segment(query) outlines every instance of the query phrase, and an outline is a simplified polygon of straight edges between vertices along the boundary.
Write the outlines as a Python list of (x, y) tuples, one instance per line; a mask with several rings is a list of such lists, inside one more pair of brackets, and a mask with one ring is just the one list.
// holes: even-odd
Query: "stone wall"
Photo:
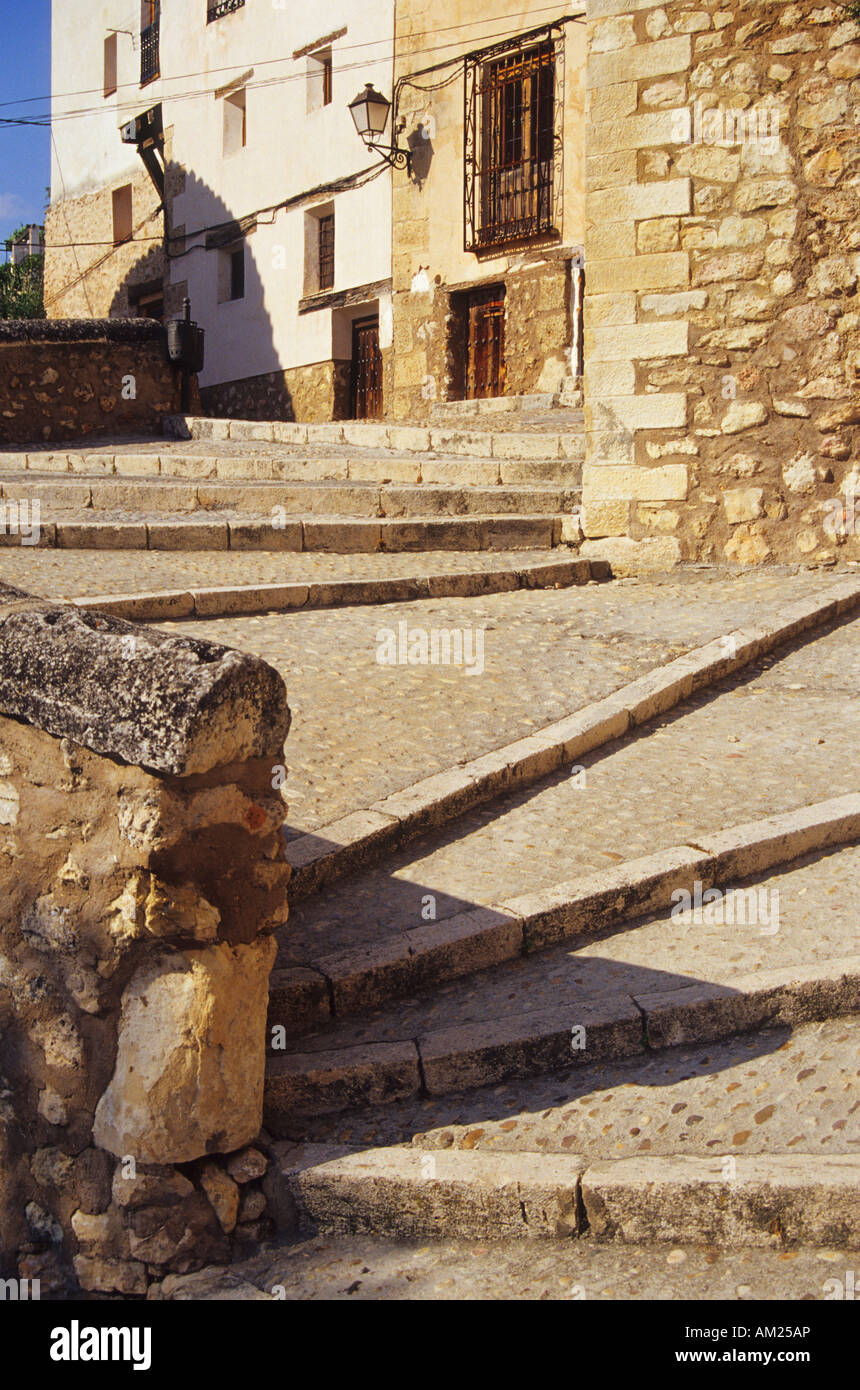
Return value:
[(271, 785), (273, 764), (280, 764), (289, 717), (283, 681), (265, 662), (195, 639), (168, 636), (104, 616), (44, 603), (5, 587), (0, 594), (0, 1196), (0, 1265), (4, 1274), (41, 1279), (43, 1292), (70, 1286), (71, 1270), (83, 1289), (139, 1295), (164, 1275), (222, 1260), (266, 1232), (265, 1157), (253, 1144), (261, 1125), (268, 978), (275, 951), (273, 932), (286, 918), (287, 877), (281, 829), (286, 807)]
[(643, 0), (589, 0), (585, 380), (588, 445), (583, 494), (586, 547), (668, 564), (678, 559), (747, 563), (773, 560), (824, 563), (860, 554), (852, 497), (860, 488), (860, 297), (860, 191), (860, 31), (840, 5), (811, 0), (677, 0), (659, 5)]
[(180, 402), (180, 375), (167, 360), (165, 329), (149, 318), (129, 320), (37, 320), (0, 322), (0, 446), (84, 438), (90, 436), (159, 432), (163, 415), (175, 412)]
[[(113, 245), (113, 189), (109, 188), (52, 203), (46, 212), (45, 307), (49, 318), (90, 318), (129, 317), (135, 312), (128, 296), (143, 285), (163, 290), (167, 266), (163, 248), (163, 222), (160, 199), (143, 165), (131, 181), (134, 240)], [(178, 305), (173, 304), (168, 312), (178, 312)]]
[(241, 419), (323, 422), (348, 417), (350, 407), (350, 361), (329, 361), (202, 388), (200, 394), (202, 412), (213, 417)]

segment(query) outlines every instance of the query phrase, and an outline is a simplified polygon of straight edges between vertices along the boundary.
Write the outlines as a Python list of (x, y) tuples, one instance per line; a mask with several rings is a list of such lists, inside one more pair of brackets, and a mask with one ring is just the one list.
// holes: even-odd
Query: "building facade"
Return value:
[[(440, 401), (570, 391), (583, 370), (586, 444), (582, 514), (586, 550), (666, 567), (679, 559), (737, 563), (857, 559), (860, 542), (860, 141), (860, 29), (845, 4), (803, 0), (761, 7), (746, 0), (587, 0), (584, 14), (501, 0), (478, 13), (463, 0), (321, 1), (311, 15), (259, 0), (148, 0), (131, 15), (118, 0), (92, 0), (84, 12), (55, 5), (53, 202), (47, 224), (46, 305), (49, 315), (178, 313), (186, 294), (208, 335), (202, 406), (211, 413), (319, 420), (366, 414), (416, 420)], [(346, 108), (367, 82), (392, 101), (389, 160), (362, 146)], [(164, 203), (143, 163), (155, 147), (163, 165)]]
[(380, 411), (382, 359), (391, 341), (390, 167), (361, 143), (348, 110), (349, 101), (365, 82), (391, 92), (394, 0), (320, 0), (313, 8), (246, 0), (147, 0), (139, 8), (125, 0), (95, 0), (84, 9), (54, 4), (52, 204), (48, 216), (47, 313), (52, 316), (176, 316), (189, 296), (194, 318), (206, 329), (206, 364), (199, 381), (205, 410), (253, 417), (322, 419)]
[(580, 319), (584, 232), (585, 25), (581, 20), (534, 5), (497, 2), (479, 10), (462, 0), (449, 0), (441, 9), (425, 0), (400, 0), (396, 8), (396, 113), (400, 139), (411, 152), (410, 170), (394, 175), (394, 347), (390, 393), (395, 416), (424, 414), (433, 401), (552, 392), (580, 374)]

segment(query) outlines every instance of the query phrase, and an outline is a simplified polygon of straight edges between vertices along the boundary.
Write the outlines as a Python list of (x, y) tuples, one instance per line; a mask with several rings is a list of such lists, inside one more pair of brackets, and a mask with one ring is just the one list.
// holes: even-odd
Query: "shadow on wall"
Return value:
[[(282, 369), (252, 375), (254, 362), (278, 361), (271, 319), (266, 306), (264, 284), (253, 252), (256, 218), (239, 219), (209, 185), (175, 163), (167, 163), (165, 180), (168, 228), (176, 228), (169, 240), (167, 270), (161, 245), (151, 246), (133, 265), (114, 294), (110, 317), (151, 316), (169, 319), (181, 317), (184, 297), (191, 297), (191, 316), (205, 331), (205, 365), (199, 388), (202, 412), (216, 417), (294, 420), (293, 400)], [(181, 213), (174, 214), (175, 200), (181, 199)]]
[(415, 129), (407, 138), (407, 145), (411, 153), (411, 176), (420, 189), (429, 175), (435, 151), (433, 147), (430, 131), (420, 122)]

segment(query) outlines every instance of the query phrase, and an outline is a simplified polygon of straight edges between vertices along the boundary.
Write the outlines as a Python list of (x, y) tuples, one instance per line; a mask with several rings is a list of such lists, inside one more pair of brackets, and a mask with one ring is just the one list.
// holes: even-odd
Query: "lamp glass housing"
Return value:
[(384, 95), (376, 91), (372, 84), (366, 84), (364, 90), (355, 97), (349, 106), (357, 132), (366, 143), (370, 144), (380, 139), (383, 135), (387, 124), (391, 103)]

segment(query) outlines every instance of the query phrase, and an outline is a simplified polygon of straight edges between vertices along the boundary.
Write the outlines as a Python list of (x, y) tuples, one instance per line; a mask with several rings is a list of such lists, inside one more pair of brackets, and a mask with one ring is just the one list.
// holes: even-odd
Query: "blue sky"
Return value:
[[(35, 104), (18, 105), (22, 98), (47, 95), (50, 90), (50, 0), (0, 0), (0, 103), (15, 102), (14, 106), (0, 105), (0, 117), (7, 118), (49, 112), (50, 100)], [(45, 189), (50, 180), (50, 135), (48, 129), (0, 126), (0, 242), (23, 222), (44, 222)]]

